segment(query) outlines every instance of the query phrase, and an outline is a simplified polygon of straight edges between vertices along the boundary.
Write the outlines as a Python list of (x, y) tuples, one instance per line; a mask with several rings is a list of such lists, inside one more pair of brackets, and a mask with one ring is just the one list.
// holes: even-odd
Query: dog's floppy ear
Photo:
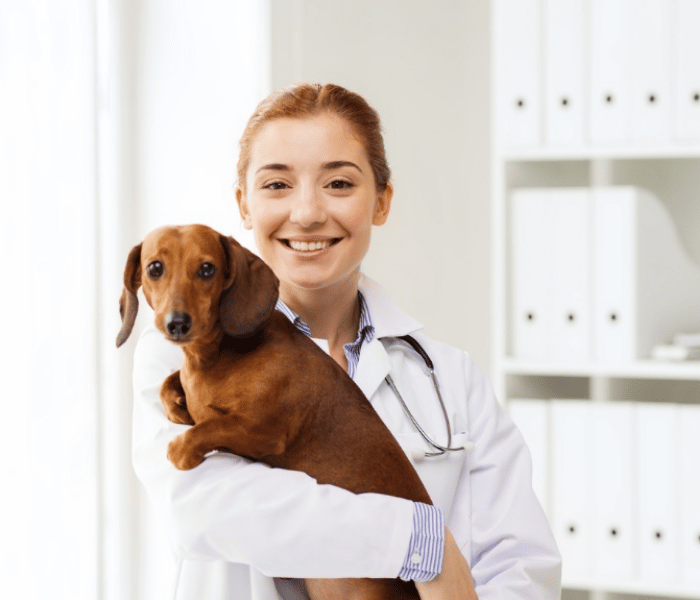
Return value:
[(140, 264), (142, 244), (139, 244), (130, 251), (126, 264), (124, 272), (124, 286), (119, 303), (120, 314), (122, 321), (122, 327), (117, 337), (116, 344), (118, 348), (127, 340), (133, 328), (136, 318), (138, 310), (138, 302), (137, 291), (141, 284), (141, 269)]
[(228, 259), (227, 287), (222, 294), (220, 302), (220, 319), (224, 332), (235, 337), (248, 337), (257, 332), (271, 316), (277, 302), (279, 281), (270, 268), (257, 256), (242, 246), (232, 237), (221, 236), (221, 241)]

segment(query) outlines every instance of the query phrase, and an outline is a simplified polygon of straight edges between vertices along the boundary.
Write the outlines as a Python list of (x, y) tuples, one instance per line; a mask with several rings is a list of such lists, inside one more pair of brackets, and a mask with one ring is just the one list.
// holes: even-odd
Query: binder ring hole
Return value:
[(516, 106), (519, 108), (524, 108), (525, 106), (525, 100), (522, 98), (518, 98), (516, 101)]
[(568, 106), (569, 102), (569, 99), (566, 97), (562, 97), (561, 101), (561, 105), (565, 107)]
[(528, 312), (526, 315), (526, 319), (530, 322), (534, 321), (535, 319), (535, 314), (532, 312)]
[(611, 322), (616, 322), (618, 319), (617, 313), (613, 312), (611, 314), (610, 312), (609, 318)]
[(568, 531), (572, 534), (575, 534), (576, 532), (576, 526), (572, 524), (568, 527)]
[(663, 537), (663, 532), (659, 530), (657, 530), (654, 535), (657, 540), (661, 540)]
[(700, 103), (700, 94), (699, 92), (695, 92), (692, 98), (694, 102), (698, 103), (699, 101)]
[(576, 320), (576, 317), (574, 313), (569, 313), (567, 316), (567, 320), (572, 323)]
[(618, 535), (618, 531), (617, 528), (612, 528), (610, 531), (610, 533), (612, 537), (616, 537)]
[(613, 102), (613, 95), (611, 94), (607, 94), (605, 97), (605, 102), (608, 104), (612, 104)]
[(652, 93), (648, 96), (648, 100), (650, 104), (651, 104), (655, 103), (657, 99), (656, 95)]

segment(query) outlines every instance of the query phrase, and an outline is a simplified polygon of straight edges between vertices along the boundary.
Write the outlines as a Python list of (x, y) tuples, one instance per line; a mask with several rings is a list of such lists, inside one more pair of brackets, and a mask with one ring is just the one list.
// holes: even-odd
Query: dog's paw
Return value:
[(197, 466), (202, 462), (204, 457), (193, 453), (186, 443), (184, 434), (181, 434), (169, 443), (168, 447), (167, 456), (177, 469), (182, 470), (189, 470)]
[(172, 422), (179, 424), (190, 425), (194, 425), (195, 423), (188, 411), (186, 405), (185, 400), (183, 395), (181, 402), (163, 402), (167, 418)]

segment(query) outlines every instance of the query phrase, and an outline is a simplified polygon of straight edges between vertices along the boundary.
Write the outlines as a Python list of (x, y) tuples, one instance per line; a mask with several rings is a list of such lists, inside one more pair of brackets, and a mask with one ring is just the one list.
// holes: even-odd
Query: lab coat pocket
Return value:
[[(447, 452), (440, 456), (426, 458), (425, 453), (435, 451), (423, 438), (419, 433), (406, 433), (396, 435), (397, 440), (410, 460), (426, 488), (434, 505), (441, 509), (447, 519), (451, 512), (462, 470), (466, 467), (470, 444), (466, 433), (452, 435), (452, 447), (465, 447), (465, 450)], [(442, 440), (436, 440), (439, 444)]]

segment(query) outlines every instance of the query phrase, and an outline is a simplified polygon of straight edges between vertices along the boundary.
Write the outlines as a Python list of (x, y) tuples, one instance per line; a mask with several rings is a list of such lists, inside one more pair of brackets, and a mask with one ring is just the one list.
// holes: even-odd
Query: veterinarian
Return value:
[[(237, 198), (243, 224), (254, 232), (258, 252), (280, 279), (280, 310), (330, 354), (355, 380), (412, 460), (433, 499), (434, 507), (376, 494), (355, 495), (334, 486), (319, 485), (304, 473), (280, 470), (224, 453), (212, 455), (191, 471), (177, 471), (166, 457), (167, 444), (186, 427), (168, 421), (158, 396), (163, 379), (181, 365), (182, 352), (153, 327), (145, 330), (138, 344), (135, 359), (134, 465), (137, 473), (167, 523), (178, 564), (173, 596), (179, 600), (294, 600), (306, 597), (300, 578), (399, 577), (415, 581), (422, 599), (555, 600), (560, 598), (560, 558), (545, 516), (532, 490), (530, 457), (521, 435), (495, 399), (490, 384), (467, 353), (428, 339), (379, 284), (362, 275), (361, 264), (369, 248), (372, 227), (384, 224), (390, 211), (393, 192), (378, 116), (361, 97), (336, 86), (300, 85), (273, 93), (257, 107), (240, 141)], [(419, 426), (438, 444), (448, 444), (445, 423), (450, 427), (452, 446), (465, 449), (426, 457), (434, 449), (418, 431), (386, 379), (388, 374)], [(398, 336), (412, 335), (432, 360), (446, 414), (441, 410), (425, 361)]]

